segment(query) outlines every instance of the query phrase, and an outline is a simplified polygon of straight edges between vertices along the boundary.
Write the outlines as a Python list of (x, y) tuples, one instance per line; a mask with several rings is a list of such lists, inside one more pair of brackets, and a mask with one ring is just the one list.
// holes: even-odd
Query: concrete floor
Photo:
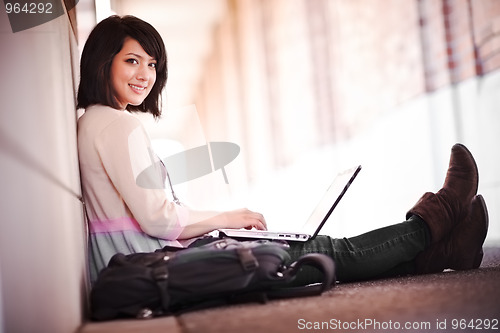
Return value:
[(185, 333), (236, 332), (323, 332), (327, 331), (338, 332), (468, 332), (487, 331), (500, 332), (500, 244), (485, 247), (485, 255), (480, 269), (468, 271), (448, 271), (438, 274), (405, 277), (355, 283), (338, 284), (335, 288), (319, 297), (299, 298), (287, 300), (272, 301), (266, 304), (249, 304), (210, 309), (184, 314), (177, 317), (167, 317), (144, 321), (132, 320), (125, 320), (102, 323), (89, 323), (82, 328), (82, 333), (127, 332), (181, 332)]

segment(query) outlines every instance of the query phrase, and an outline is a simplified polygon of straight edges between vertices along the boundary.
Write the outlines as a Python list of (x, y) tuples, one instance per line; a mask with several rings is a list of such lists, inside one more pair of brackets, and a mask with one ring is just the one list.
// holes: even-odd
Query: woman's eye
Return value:
[(127, 59), (126, 62), (133, 64), (138, 64), (138, 61), (136, 59), (130, 58), (132, 59)]
[(156, 68), (157, 66), (157, 64), (155, 63), (150, 63), (149, 66), (153, 68)]

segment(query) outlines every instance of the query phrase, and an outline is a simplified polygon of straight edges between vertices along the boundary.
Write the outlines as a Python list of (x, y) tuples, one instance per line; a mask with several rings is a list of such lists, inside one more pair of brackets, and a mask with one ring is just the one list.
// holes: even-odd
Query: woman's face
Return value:
[(111, 66), (111, 80), (116, 100), (119, 104), (121, 109), (125, 109), (128, 104), (135, 105), (140, 105), (148, 95), (152, 88), (156, 80), (156, 60), (146, 53), (140, 44), (134, 39), (127, 37), (124, 42), (122, 49), (114, 56)]

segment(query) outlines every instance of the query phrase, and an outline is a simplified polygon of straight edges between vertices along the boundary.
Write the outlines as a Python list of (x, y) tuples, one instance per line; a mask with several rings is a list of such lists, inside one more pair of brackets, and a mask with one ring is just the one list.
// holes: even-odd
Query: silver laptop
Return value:
[(224, 237), (228, 237), (242, 239), (267, 239), (305, 242), (316, 237), (352, 183), (360, 171), (362, 166), (358, 166), (340, 173), (336, 176), (333, 182), (306, 222), (299, 230), (293, 232), (289, 231), (280, 232), (276, 231), (249, 230), (243, 229), (219, 229), (219, 236)]

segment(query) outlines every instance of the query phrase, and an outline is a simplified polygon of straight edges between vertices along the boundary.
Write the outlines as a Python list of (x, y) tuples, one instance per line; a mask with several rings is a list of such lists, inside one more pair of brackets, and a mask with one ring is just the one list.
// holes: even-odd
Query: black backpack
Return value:
[[(255, 241), (241, 242), (230, 239), (223, 239), (200, 247), (190, 248), (174, 252), (164, 250), (150, 253), (139, 253), (127, 255), (119, 254), (114, 255), (105, 269), (101, 271), (91, 291), (91, 315), (94, 320), (106, 320), (125, 317), (148, 318), (165, 315), (177, 314), (198, 309), (229, 304), (249, 302), (265, 302), (269, 299), (318, 295), (334, 286), (335, 282), (335, 269), (333, 260), (326, 255), (313, 253), (305, 255), (289, 266), (284, 265), (290, 261), (290, 257), (286, 250), (287, 246), (281, 243), (266, 241)], [(300, 268), (305, 265), (316, 267), (323, 273), (324, 278), (321, 283), (306, 286), (294, 287), (290, 286)]]

